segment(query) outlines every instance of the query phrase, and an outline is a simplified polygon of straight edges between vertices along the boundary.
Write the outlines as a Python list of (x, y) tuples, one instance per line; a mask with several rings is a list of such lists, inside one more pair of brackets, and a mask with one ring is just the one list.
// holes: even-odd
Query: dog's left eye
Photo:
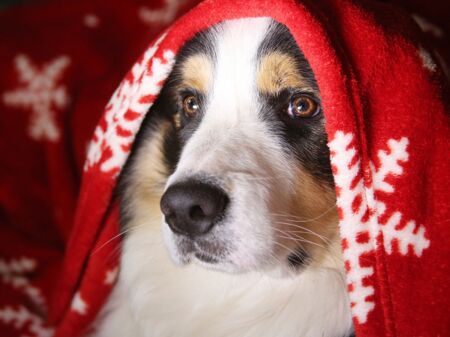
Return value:
[(200, 108), (200, 104), (198, 99), (197, 97), (193, 95), (188, 95), (190, 96), (186, 96), (183, 100), (183, 112), (189, 117), (196, 115)]
[(297, 118), (305, 118), (312, 117), (318, 114), (320, 110), (319, 104), (312, 98), (308, 95), (304, 94), (297, 94), (292, 97), (287, 110), (288, 116), (294, 119)]

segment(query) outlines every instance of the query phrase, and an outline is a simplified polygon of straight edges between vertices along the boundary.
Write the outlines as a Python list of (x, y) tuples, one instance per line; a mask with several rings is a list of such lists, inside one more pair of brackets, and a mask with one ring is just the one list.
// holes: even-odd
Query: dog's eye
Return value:
[(316, 116), (320, 110), (320, 105), (312, 98), (307, 95), (303, 94), (299, 94), (292, 97), (287, 110), (289, 117), (294, 118), (306, 118)]
[(186, 96), (183, 100), (183, 110), (185, 114), (189, 117), (191, 117), (195, 115), (199, 110), (200, 109), (200, 105), (198, 100), (196, 96), (190, 95), (188, 96)]

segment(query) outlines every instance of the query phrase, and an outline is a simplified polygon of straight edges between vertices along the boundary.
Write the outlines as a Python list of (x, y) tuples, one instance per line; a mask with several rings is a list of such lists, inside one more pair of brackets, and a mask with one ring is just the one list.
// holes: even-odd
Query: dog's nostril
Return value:
[(203, 220), (205, 217), (205, 215), (201, 207), (197, 205), (195, 205), (190, 209), (189, 214), (191, 220), (198, 221)]
[(167, 189), (161, 200), (161, 209), (170, 228), (176, 233), (191, 236), (197, 236), (207, 233), (223, 215), (227, 206), (229, 201), (228, 197), (223, 190), (213, 185), (195, 180), (189, 180), (183, 182), (174, 184)]

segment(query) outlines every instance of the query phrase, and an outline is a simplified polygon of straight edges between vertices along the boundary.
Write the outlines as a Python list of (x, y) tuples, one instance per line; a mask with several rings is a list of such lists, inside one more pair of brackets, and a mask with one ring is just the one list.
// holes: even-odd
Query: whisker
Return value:
[[(294, 255), (298, 255), (298, 252), (291, 248), (282, 244), (282, 243), (276, 241), (272, 242), (276, 245), (285, 249), (289, 255), (294, 254)], [(270, 254), (276, 262), (283, 264), (284, 262), (272, 252)], [(306, 250), (300, 242), (300, 248), (301, 248), (303, 252), (307, 252)], [(256, 235), (261, 237), (265, 239), (265, 238), (262, 234), (258, 233), (255, 233)]]
[(316, 217), (312, 218), (306, 218), (297, 216), (293, 214), (287, 213), (275, 213), (271, 212), (270, 215), (287, 218), (289, 220), (294, 219), (291, 221), (296, 222), (312, 222), (317, 220), (321, 218), (327, 214), (331, 211), (336, 207), (336, 203), (322, 213)]
[(326, 243), (330, 243), (331, 242), (329, 239), (322, 235), (312, 230), (302, 226), (297, 225), (299, 224), (294, 224), (286, 222), (278, 222), (278, 224), (290, 226), (295, 228), (304, 230), (304, 232), (302, 231), (288, 231), (291, 233), (297, 232), (298, 233), (307, 233), (312, 234), (312, 235), (317, 237)]
[[(278, 238), (282, 238), (290, 240), (294, 240), (300, 244), (302, 243), (300, 242), (306, 242), (320, 247), (328, 251), (337, 253), (337, 255), (340, 255), (341, 251), (339, 246), (328, 245), (325, 247), (316, 243), (310, 241), (305, 239), (302, 237), (298, 238), (301, 240), (297, 241), (295, 237), (283, 235), (277, 235), (277, 233), (275, 233)], [(340, 261), (340, 260), (337, 256), (333, 255), (331, 255), (331, 258), (336, 261)]]
[(283, 179), (289, 176), (285, 174), (284, 174), (268, 176), (256, 175), (254, 173), (240, 172), (232, 172), (228, 175), (233, 176), (238, 176), (239, 178), (243, 178), (250, 181), (259, 180), (266, 181)]
[[(275, 241), (274, 243), (279, 246), (287, 250), (288, 257), (292, 255), (295, 256), (302, 258), (302, 257), (299, 252), (284, 245), (280, 243)], [(303, 252), (307, 254), (308, 252), (301, 244), (302, 243), (296, 242), (300, 244), (301, 245), (297, 248), (300, 248), (302, 251)], [(310, 259), (310, 261), (316, 261), (315, 257), (313, 256), (308, 255), (308, 259)], [(278, 260), (280, 263), (284, 263), (279, 259)]]
[(295, 238), (291, 236), (287, 235), (283, 236), (284, 235), (278, 235), (276, 234), (278, 238), (282, 238), (286, 239), (295, 240), (297, 243), (299, 239), (300, 242), (303, 242), (311, 244), (326, 250), (329, 248), (314, 242), (306, 239), (302, 237)]
[[(124, 230), (120, 232), (116, 235), (108, 240), (99, 247), (93, 251), (91, 255), (93, 255), (95, 254), (113, 241), (126, 234), (127, 233), (131, 232), (134, 230), (144, 227), (148, 225), (148, 223), (144, 223), (139, 225), (133, 226)], [(157, 217), (148, 218), (150, 219), (148, 220), (151, 221), (159, 218)]]

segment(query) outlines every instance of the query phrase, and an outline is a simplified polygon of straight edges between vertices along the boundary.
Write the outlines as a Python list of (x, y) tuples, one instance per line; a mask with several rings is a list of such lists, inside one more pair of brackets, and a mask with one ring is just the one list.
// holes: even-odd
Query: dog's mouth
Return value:
[(220, 244), (216, 242), (204, 238), (198, 239), (180, 236), (175, 240), (176, 247), (178, 251), (179, 263), (182, 264), (188, 264), (192, 262), (199, 262), (203, 265), (204, 264), (209, 264), (213, 265), (225, 261), (226, 249)]
[(207, 263), (212, 264), (216, 264), (218, 261), (218, 259), (213, 256), (206, 254), (202, 252), (196, 252), (195, 255), (196, 258), (201, 261)]
[[(300, 272), (306, 268), (312, 260), (310, 252), (305, 246), (294, 243), (288, 247), (283, 244), (278, 242), (274, 242), (275, 238), (267, 237), (263, 240), (258, 240), (258, 235), (246, 238), (236, 238), (237, 241), (249, 246), (256, 245), (260, 247), (259, 252), (247, 250), (246, 252), (242, 252), (242, 245), (237, 242), (234, 246), (231, 240), (223, 240), (224, 236), (233, 236), (225, 224), (200, 237), (192, 237), (173, 232), (168, 227), (166, 223), (163, 224), (170, 232), (168, 247), (172, 257), (175, 263), (180, 266), (195, 264), (208, 269), (236, 273), (243, 273), (251, 271), (274, 270), (282, 271), (284, 274), (293, 272), (296, 273)], [(243, 265), (242, 261), (255, 259), (252, 265)], [(262, 254), (257, 254), (263, 250), (262, 246), (268, 249)], [(287, 249), (280, 250), (276, 248), (282, 247)]]

